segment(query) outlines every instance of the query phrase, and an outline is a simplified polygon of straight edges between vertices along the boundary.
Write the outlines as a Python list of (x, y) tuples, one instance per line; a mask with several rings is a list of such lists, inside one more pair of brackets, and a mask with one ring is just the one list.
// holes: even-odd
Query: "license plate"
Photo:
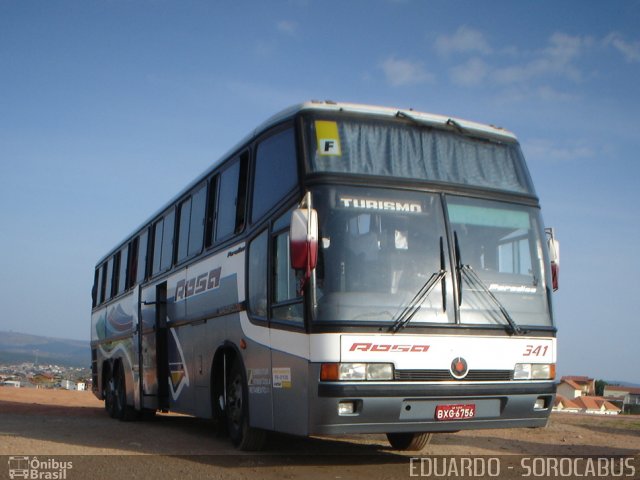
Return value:
[(453, 404), (451, 405), (437, 405), (435, 411), (435, 419), (441, 421), (463, 420), (475, 418), (476, 409), (475, 404)]

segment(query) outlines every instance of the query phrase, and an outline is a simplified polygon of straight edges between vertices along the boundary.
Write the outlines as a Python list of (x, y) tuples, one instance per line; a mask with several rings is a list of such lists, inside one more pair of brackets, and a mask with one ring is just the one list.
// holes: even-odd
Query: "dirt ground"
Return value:
[[(97, 400), (91, 392), (25, 389), (0, 386), (0, 456), (74, 456), (77, 474), (82, 468), (91, 470), (95, 478), (114, 478), (120, 470), (128, 478), (204, 478), (255, 478), (256, 473), (261, 478), (400, 478), (411, 476), (410, 458), (417, 453), (398, 452), (391, 449), (382, 435), (301, 438), (272, 434), (264, 454), (252, 455), (236, 452), (227, 439), (217, 434), (212, 422), (174, 414), (160, 414), (150, 421), (122, 422), (110, 419), (103, 408), (103, 402)], [(437, 434), (420, 456), (502, 456), (514, 454), (533, 456), (542, 455), (567, 456), (640, 456), (640, 416), (626, 416), (605, 417), (569, 414), (553, 414), (547, 427), (543, 429), (513, 429), (465, 431), (452, 434)], [(0, 479), (8, 472), (0, 463)], [(114, 455), (122, 456), (117, 462), (112, 461)], [(95, 477), (96, 470), (105, 474)]]

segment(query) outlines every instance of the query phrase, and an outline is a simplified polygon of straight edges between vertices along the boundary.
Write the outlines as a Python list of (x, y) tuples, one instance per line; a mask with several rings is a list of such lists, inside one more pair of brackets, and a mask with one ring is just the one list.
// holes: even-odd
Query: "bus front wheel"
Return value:
[(236, 361), (233, 365), (229, 373), (227, 380), (226, 398), (225, 407), (228, 432), (233, 444), (239, 449), (245, 451), (257, 451), (263, 448), (266, 438), (266, 431), (249, 426), (248, 409), (248, 390), (244, 376), (242, 366)]
[(386, 435), (390, 444), (394, 449), (401, 450), (418, 451), (423, 449), (431, 441), (432, 433), (387, 433)]

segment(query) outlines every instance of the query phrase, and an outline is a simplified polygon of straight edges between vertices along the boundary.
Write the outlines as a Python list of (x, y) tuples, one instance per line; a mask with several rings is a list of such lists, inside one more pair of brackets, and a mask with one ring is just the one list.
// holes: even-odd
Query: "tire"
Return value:
[(248, 391), (242, 366), (236, 361), (233, 365), (227, 378), (227, 382), (225, 408), (225, 413), (228, 433), (231, 440), (235, 447), (243, 451), (257, 451), (263, 449), (266, 439), (266, 433), (264, 430), (253, 428), (249, 426), (248, 410)]
[(105, 374), (104, 382), (103, 395), (105, 403), (105, 409), (111, 418), (115, 418), (114, 406), (115, 400), (115, 387), (113, 375), (112, 375), (110, 370), (109, 372)]
[(121, 362), (119, 364), (114, 379), (114, 388), (113, 417), (123, 421), (129, 421), (133, 420), (137, 417), (137, 413), (134, 408), (127, 405), (126, 383), (124, 369)]
[(432, 433), (387, 433), (386, 436), (391, 446), (395, 449), (399, 450), (420, 451), (428, 444), (429, 444), (432, 438)]

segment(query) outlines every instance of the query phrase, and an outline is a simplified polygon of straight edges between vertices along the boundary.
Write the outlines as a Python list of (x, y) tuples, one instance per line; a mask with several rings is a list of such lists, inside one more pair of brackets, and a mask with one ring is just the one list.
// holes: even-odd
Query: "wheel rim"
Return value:
[(115, 387), (116, 391), (115, 392), (115, 398), (117, 403), (116, 408), (117, 412), (120, 413), (124, 411), (126, 399), (126, 393), (124, 388), (123, 373), (121, 368), (119, 373)]
[(114, 406), (115, 398), (115, 383), (112, 376), (108, 378), (105, 390), (105, 407), (107, 411), (111, 414)]
[(233, 427), (238, 429), (241, 427), (243, 412), (243, 398), (242, 380), (239, 374), (234, 377), (227, 390), (227, 407), (228, 417)]

